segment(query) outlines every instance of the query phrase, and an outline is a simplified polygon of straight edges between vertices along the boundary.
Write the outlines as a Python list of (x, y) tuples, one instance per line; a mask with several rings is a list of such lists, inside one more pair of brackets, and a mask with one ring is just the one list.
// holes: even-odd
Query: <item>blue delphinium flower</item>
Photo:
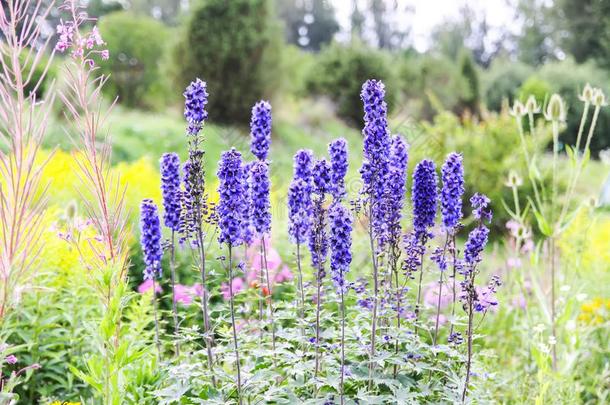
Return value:
[(303, 179), (306, 183), (311, 184), (313, 179), (312, 180), (313, 158), (313, 154), (311, 150), (301, 149), (294, 156), (294, 178), (298, 178)]
[(462, 196), (464, 192), (464, 172), (462, 160), (462, 156), (457, 153), (450, 153), (447, 157), (441, 169), (442, 175), (441, 205), (442, 221), (445, 228), (448, 232), (454, 232), (462, 217)]
[(385, 90), (383, 82), (375, 80), (369, 80), (363, 84), (361, 93), (364, 109), (364, 124), (363, 133), (364, 139), (363, 154), (364, 160), (360, 171), (363, 182), (363, 188), (361, 192), (366, 196), (367, 202), (371, 207), (371, 221), (374, 232), (378, 239), (384, 231), (384, 216), (385, 210), (383, 206), (384, 186), (388, 170), (391, 141), (387, 123), (387, 106), (384, 100)]
[(330, 229), (330, 245), (331, 249), (330, 264), (331, 276), (337, 291), (344, 292), (348, 291), (345, 276), (349, 269), (352, 259), (351, 247), (352, 243), (352, 231), (353, 219), (348, 209), (344, 207), (340, 202), (334, 202), (328, 213)]
[(481, 261), (481, 254), (487, 243), (489, 234), (489, 229), (483, 225), (481, 225), (472, 230), (469, 234), (468, 239), (465, 245), (464, 255), (464, 259), (466, 263), (472, 266), (476, 264)]
[(429, 232), (429, 227), (433, 227), (437, 209), (438, 192), (437, 185), (438, 181), (434, 162), (425, 158), (417, 164), (413, 176), (412, 195), (413, 215), (414, 217), (413, 222), (414, 230), (418, 237), (427, 237)]
[(474, 218), (480, 221), (484, 221), (491, 222), (492, 218), (492, 212), (490, 208), (489, 209), (490, 199), (486, 196), (480, 193), (476, 193), (471, 197), (470, 202), (473, 208), (473, 214)]
[(270, 190), (269, 169), (268, 164), (264, 161), (257, 161), (252, 163), (250, 169), (249, 184), (251, 200), (251, 211), (250, 215), (254, 229), (259, 237), (269, 233), (271, 226), (271, 218), (269, 196), (270, 198)]
[(250, 125), (251, 131), (251, 152), (260, 160), (266, 160), (269, 151), (271, 140), (271, 128), (272, 124), (271, 109), (271, 105), (266, 101), (259, 101), (252, 109), (251, 121)]
[(161, 181), (161, 186), (164, 210), (164, 225), (173, 231), (179, 231), (181, 211), (182, 207), (180, 185), (181, 181), (180, 174), (180, 160), (177, 154), (173, 153), (163, 153), (160, 163)]
[(323, 199), (325, 195), (332, 191), (331, 172), (331, 167), (327, 160), (321, 159), (316, 161), (314, 165), (312, 170), (313, 178), (313, 192)]
[(231, 150), (223, 152), (220, 160), (217, 174), (219, 181), (218, 191), (219, 195), (219, 201), (216, 211), (218, 218), (218, 225), (220, 230), (219, 243), (225, 243), (235, 247), (242, 243), (242, 222), (243, 204), (245, 204), (245, 189), (244, 176), (242, 172), (242, 160), (241, 153), (233, 148)]
[(313, 209), (310, 190), (311, 188), (310, 184), (301, 178), (294, 178), (290, 185), (288, 193), (289, 225), (289, 234), (292, 241), (299, 244), (305, 242), (309, 236), (311, 228)]
[(144, 279), (146, 280), (161, 276), (161, 261), (163, 252), (161, 242), (161, 230), (157, 207), (152, 200), (146, 199), (141, 202), (140, 211), (140, 219), (141, 245), (143, 253), (144, 262), (146, 266), (144, 273)]
[[(384, 236), (393, 243), (398, 243), (402, 233), (401, 225), (402, 213), (406, 191), (408, 155), (408, 146), (402, 137), (397, 135), (392, 138), (392, 144), (390, 156), (389, 172), (385, 186), (386, 190), (385, 195), (386, 224), (387, 232), (384, 232)], [(386, 241), (382, 240), (382, 244)]]
[(345, 184), (345, 178), (348, 168), (348, 154), (347, 143), (344, 138), (338, 138), (330, 143), (328, 147), (328, 152), (330, 157), (331, 167), (331, 178), (332, 188), (331, 193), (336, 200), (340, 200), (346, 195)]
[(191, 82), (184, 92), (185, 104), (184, 117), (186, 118), (188, 125), (188, 129), (187, 131), (189, 135), (197, 135), (202, 128), (204, 123), (208, 116), (208, 114), (205, 108), (208, 101), (208, 96), (206, 83), (198, 78), (195, 81)]
[(245, 193), (245, 203), (241, 205), (243, 209), (242, 216), (242, 239), (245, 244), (249, 245), (253, 242), (254, 236), (254, 230), (252, 214), (252, 194), (253, 190), (250, 179), (253, 162), (249, 162), (247, 163), (243, 163), (242, 168), (243, 182), (246, 188)]

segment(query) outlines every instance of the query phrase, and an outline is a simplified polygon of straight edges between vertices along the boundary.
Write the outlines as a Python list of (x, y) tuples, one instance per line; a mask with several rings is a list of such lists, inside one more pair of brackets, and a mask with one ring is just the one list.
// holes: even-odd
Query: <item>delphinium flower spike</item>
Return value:
[(313, 222), (309, 240), (309, 247), (311, 255), (312, 265), (315, 271), (316, 283), (316, 319), (315, 328), (316, 332), (315, 341), (315, 366), (314, 377), (317, 377), (320, 369), (320, 321), (321, 299), (321, 288), (323, 279), (325, 276), (325, 263), (328, 252), (328, 237), (326, 231), (326, 210), (324, 207), (325, 196), (331, 191), (331, 166), (326, 160), (322, 159), (315, 162), (312, 172), (313, 172)]
[(345, 178), (348, 168), (348, 156), (347, 141), (343, 138), (338, 138), (330, 143), (328, 147), (328, 152), (330, 157), (331, 169), (331, 177), (332, 189), (331, 193), (334, 199), (338, 201), (342, 200), (346, 194), (345, 183)]
[(335, 201), (329, 210), (328, 214), (330, 225), (330, 245), (331, 249), (330, 262), (331, 277), (340, 297), (341, 325), (340, 347), (341, 352), (340, 377), (340, 390), (341, 404), (344, 403), (345, 350), (345, 294), (349, 291), (346, 279), (346, 274), (349, 270), (352, 259), (351, 247), (352, 243), (352, 230), (353, 220), (349, 210), (344, 207), (339, 201)]
[(386, 177), (388, 173), (388, 160), (391, 142), (387, 124), (387, 106), (385, 100), (385, 87), (381, 81), (369, 80), (363, 84), (360, 96), (363, 103), (364, 113), (364, 123), (363, 134), (364, 138), (363, 153), (364, 159), (360, 171), (363, 182), (363, 187), (361, 192), (364, 197), (364, 202), (367, 207), (369, 224), (368, 230), (371, 250), (371, 259), (373, 270), (373, 281), (374, 291), (371, 324), (371, 336), (369, 374), (369, 387), (371, 387), (374, 369), (373, 359), (375, 354), (377, 319), (379, 293), (378, 252), (375, 245), (383, 236), (385, 226), (384, 219), (385, 208), (383, 203)]
[[(303, 277), (301, 263), (301, 245), (307, 241), (311, 230), (312, 222), (313, 209), (311, 197), (312, 171), (312, 163), (313, 159), (311, 151), (305, 150), (299, 150), (294, 157), (294, 171), (293, 178), (288, 191), (289, 230), (288, 231), (291, 241), (296, 244), (296, 257), (298, 273), (299, 309), (299, 318), (303, 323), (304, 317), (305, 296), (303, 282)], [(305, 329), (301, 328), (302, 336)]]
[(245, 197), (245, 186), (241, 153), (233, 149), (223, 152), (220, 160), (217, 174), (219, 181), (218, 191), (219, 195), (219, 202), (217, 207), (218, 223), (220, 232), (218, 241), (228, 247), (228, 281), (230, 300), (230, 307), (237, 375), (236, 381), (238, 400), (241, 405), (242, 401), (241, 374), (234, 305), (232, 257), (232, 249), (243, 243), (241, 227), (242, 221), (243, 206), (246, 202)]
[[(461, 299), (465, 310), (468, 316), (467, 337), (467, 354), (466, 373), (464, 389), (462, 395), (462, 401), (465, 401), (468, 389), (470, 377), (472, 359), (473, 325), (474, 315), (477, 306), (480, 302), (480, 298), (491, 298), (492, 292), (488, 292), (485, 297), (479, 297), (475, 283), (475, 278), (479, 270), (477, 266), (482, 260), (482, 253), (488, 241), (489, 229), (485, 226), (484, 222), (491, 222), (492, 213), (489, 207), (490, 200), (486, 196), (476, 193), (470, 200), (473, 210), (473, 216), (477, 222), (477, 226), (469, 234), (464, 250), (464, 264), (462, 270), (464, 280), (461, 284)], [(499, 281), (491, 287), (494, 293)], [(489, 304), (481, 304), (481, 308), (489, 306)]]
[[(171, 230), (170, 247), (170, 268), (172, 295), (172, 310), (174, 325), (174, 330), (178, 331), (178, 324), (177, 305), (175, 291), (176, 282), (175, 259), (175, 233), (180, 230), (180, 219), (182, 207), (180, 186), (181, 182), (180, 171), (180, 160), (177, 154), (173, 153), (164, 153), (160, 161), (161, 183), (164, 211), (164, 225)], [(175, 343), (176, 356), (179, 356), (179, 344), (177, 339)]]
[(418, 292), (415, 310), (415, 333), (418, 329), (417, 323), (420, 310), (421, 292), (423, 273), (423, 258), (426, 244), (431, 235), (429, 229), (433, 227), (436, 215), (438, 202), (438, 179), (434, 162), (425, 158), (417, 164), (413, 175), (412, 196), (413, 214), (414, 242), (420, 246), (421, 252), (419, 274)]
[(445, 244), (438, 259), (440, 273), (439, 278), (439, 287), (436, 318), (435, 325), (435, 331), (433, 337), (433, 342), (435, 345), (437, 341), (440, 318), (441, 305), (443, 282), (443, 278), (447, 265), (446, 257), (447, 253), (451, 253), (453, 257), (452, 263), (453, 267), (453, 305), (455, 305), (455, 282), (457, 266), (456, 259), (456, 250), (455, 245), (456, 235), (463, 215), (462, 210), (462, 198), (464, 191), (464, 172), (461, 154), (453, 152), (448, 155), (442, 167), (441, 172), (442, 185), (440, 202), (441, 206), (442, 222), (446, 237)]
[(213, 370), (213, 353), (212, 348), (214, 341), (211, 331), (210, 319), (208, 309), (208, 296), (206, 266), (206, 260), (204, 222), (214, 217), (207, 211), (209, 209), (205, 192), (205, 178), (204, 153), (202, 146), (204, 138), (201, 132), (208, 114), (205, 108), (208, 101), (207, 84), (198, 78), (188, 86), (183, 94), (185, 98), (184, 116), (187, 122), (188, 159), (183, 166), (184, 176), (183, 180), (184, 190), (182, 202), (183, 206), (180, 229), (181, 241), (188, 241), (196, 250), (202, 285), (202, 309), (204, 337), (206, 344), (208, 367), (214, 387), (216, 385), (215, 376)]
[(152, 294), (155, 322), (155, 336), (159, 359), (161, 355), (157, 309), (156, 294), (156, 278), (160, 278), (162, 274), (161, 261), (163, 252), (161, 242), (162, 237), (160, 223), (157, 207), (151, 199), (146, 199), (141, 202), (140, 209), (140, 221), (141, 243), (144, 261), (146, 266), (144, 270), (144, 280), (152, 280), (153, 284)]
[[(274, 314), (272, 296), (272, 286), (270, 281), (265, 238), (269, 236), (271, 225), (270, 203), (269, 199), (270, 187), (269, 165), (267, 159), (271, 142), (271, 129), (272, 125), (271, 106), (267, 101), (260, 101), (252, 107), (251, 123), (250, 121), (251, 143), (250, 148), (257, 161), (253, 163), (250, 169), (250, 181), (249, 186), (251, 190), (251, 213), (253, 226), (260, 241), (261, 272), (260, 279), (261, 292), (266, 288), (269, 293), (266, 299), (268, 307), (272, 336), (272, 346), (275, 354), (275, 335)], [(262, 318), (263, 293), (259, 301), (261, 322)]]
[[(381, 244), (387, 248), (391, 281), (388, 288), (394, 285), (394, 291), (396, 315), (396, 325), (399, 330), (401, 327), (402, 306), (401, 304), (404, 287), (400, 285), (398, 264), (401, 253), (400, 242), (401, 244), (402, 229), (401, 222), (406, 192), (408, 153), (408, 146), (405, 141), (401, 136), (397, 135), (392, 137), (392, 142), (390, 155), (389, 168), (386, 184), (385, 198), (387, 231), (381, 241)], [(398, 353), (399, 347), (398, 339), (395, 340), (395, 352)], [(394, 365), (394, 376), (396, 376), (398, 369), (398, 365)]]

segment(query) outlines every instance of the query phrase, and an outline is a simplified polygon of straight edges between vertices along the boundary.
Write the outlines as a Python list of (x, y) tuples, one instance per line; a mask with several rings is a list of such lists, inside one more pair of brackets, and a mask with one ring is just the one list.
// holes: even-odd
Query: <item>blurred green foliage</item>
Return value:
[(187, 25), (183, 37), (174, 49), (173, 62), (178, 65), (178, 76), (174, 78), (178, 89), (183, 89), (198, 76), (207, 82), (210, 96), (208, 107), (210, 120), (219, 123), (238, 123), (243, 124), (248, 122), (251, 108), (257, 100), (272, 98), (281, 80), (280, 71), (282, 41), (281, 28), (273, 13), (270, 0), (209, 0), (202, 3), (195, 8)]
[(103, 73), (110, 74), (110, 80), (104, 88), (105, 93), (110, 97), (118, 96), (121, 103), (128, 107), (160, 108), (166, 104), (165, 95), (165, 87), (167, 82), (161, 78), (159, 66), (168, 36), (168, 29), (160, 22), (150, 17), (135, 15), (129, 12), (116, 12), (103, 16), (99, 23), (100, 32), (111, 53), (110, 60), (99, 63)]
[(494, 111), (498, 111), (501, 109), (503, 100), (506, 99), (511, 104), (518, 96), (517, 92), (521, 86), (533, 72), (533, 68), (521, 62), (509, 60), (503, 57), (493, 61), (489, 69), (482, 71), (482, 86), (483, 98), (487, 108)]
[(393, 68), (394, 62), (388, 53), (370, 48), (360, 43), (354, 42), (347, 46), (335, 43), (323, 49), (318, 56), (315, 64), (308, 78), (308, 88), (311, 93), (326, 96), (336, 104), (337, 114), (350, 123), (358, 126), (362, 125), (363, 113), (360, 95), (362, 84), (369, 79), (378, 79), (384, 82), (386, 89), (386, 101), (390, 112), (395, 105), (399, 91), (396, 75)]

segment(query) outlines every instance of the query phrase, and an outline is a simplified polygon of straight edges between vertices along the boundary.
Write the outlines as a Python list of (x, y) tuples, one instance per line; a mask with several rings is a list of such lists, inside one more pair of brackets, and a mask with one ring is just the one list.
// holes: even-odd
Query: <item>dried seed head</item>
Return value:
[(592, 103), (597, 107), (600, 107), (608, 105), (607, 104), (605, 97), (605, 96), (602, 90), (598, 88), (593, 89)]
[(580, 100), (586, 103), (591, 103), (593, 98), (594, 89), (587, 83), (584, 87), (582, 92), (580, 96), (579, 97)]
[(532, 114), (536, 114), (540, 112), (541, 108), (536, 99), (533, 95), (530, 95), (527, 100), (525, 104), (525, 111), (528, 113)]
[(516, 171), (512, 170), (511, 170), (508, 175), (507, 179), (505, 182), (506, 186), (511, 188), (515, 187), (519, 187), (523, 184), (523, 180), (522, 179)]
[(562, 99), (558, 94), (553, 94), (551, 97), (546, 110), (545, 117), (548, 121), (561, 122), (565, 121), (566, 113), (564, 101)]
[(516, 100), (513, 105), (512, 110), (511, 108), (510, 113), (513, 117), (519, 118), (523, 117), (526, 113), (525, 106), (518, 100)]

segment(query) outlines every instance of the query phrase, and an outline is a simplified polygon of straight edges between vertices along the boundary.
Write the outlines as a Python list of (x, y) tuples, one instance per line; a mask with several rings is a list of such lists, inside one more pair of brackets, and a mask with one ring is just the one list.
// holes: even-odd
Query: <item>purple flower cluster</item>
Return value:
[(242, 206), (242, 240), (246, 245), (250, 245), (254, 239), (254, 230), (251, 206), (252, 208), (252, 188), (250, 179), (251, 171), (253, 164), (251, 161), (242, 165), (243, 184), (245, 184), (245, 202)]
[(464, 192), (464, 172), (461, 155), (457, 153), (450, 153), (447, 157), (441, 169), (442, 175), (441, 205), (442, 219), (445, 230), (449, 232), (454, 232), (459, 222), (462, 218), (462, 196)]
[(193, 136), (198, 134), (202, 128), (204, 123), (208, 116), (208, 114), (205, 108), (208, 101), (208, 96), (206, 83), (198, 78), (194, 81), (192, 81), (183, 94), (185, 98), (185, 104), (184, 117), (186, 118), (188, 125), (188, 134)]
[(491, 222), (492, 218), (492, 212), (489, 206), (491, 200), (486, 196), (480, 193), (476, 193), (471, 197), (470, 202), (473, 209), (473, 214), (474, 218), (480, 221), (484, 221)]
[(438, 192), (436, 168), (434, 162), (425, 158), (417, 164), (413, 176), (412, 194), (413, 214), (414, 217), (413, 222), (414, 230), (418, 238), (420, 238), (428, 235), (428, 229), (434, 225), (437, 208)]
[(269, 151), (271, 140), (271, 128), (272, 124), (271, 109), (271, 105), (266, 101), (259, 101), (252, 109), (250, 128), (251, 128), (251, 152), (260, 160), (266, 160)]
[(219, 181), (218, 191), (219, 195), (219, 202), (217, 207), (218, 225), (220, 230), (219, 243), (226, 243), (232, 246), (239, 246), (242, 242), (242, 214), (244, 210), (243, 206), (246, 202), (245, 195), (245, 191), (244, 176), (242, 172), (242, 160), (241, 153), (233, 148), (222, 153), (217, 174)]
[(315, 162), (312, 170), (313, 180), (313, 192), (319, 196), (323, 200), (325, 195), (332, 191), (331, 167), (327, 160), (321, 159)]
[(180, 218), (180, 225), (181, 243), (190, 240), (192, 246), (197, 246), (197, 242), (195, 235), (200, 227), (202, 219), (202, 214), (204, 210), (205, 196), (205, 187), (203, 175), (202, 160), (197, 157), (197, 153), (192, 154), (193, 160), (190, 159), (185, 162), (183, 167), (184, 179), (183, 177), (184, 190), (182, 194), (182, 212)]
[(313, 209), (312, 204), (310, 190), (310, 184), (303, 179), (295, 177), (291, 183), (288, 192), (289, 224), (289, 233), (291, 240), (295, 243), (302, 243), (307, 240), (311, 228), (312, 214)]
[(487, 286), (477, 291), (477, 295), (474, 304), (474, 310), (478, 312), (484, 312), (491, 307), (499, 305), (495, 295), (499, 286), (501, 286), (501, 282), (499, 276), (493, 275), (491, 279)]
[(346, 195), (345, 184), (345, 178), (348, 168), (348, 154), (347, 143), (344, 138), (338, 138), (330, 143), (328, 147), (328, 152), (330, 157), (331, 167), (331, 182), (332, 186), (331, 193), (336, 200), (340, 200)]
[(398, 243), (402, 232), (401, 226), (402, 212), (406, 190), (408, 155), (408, 146), (401, 136), (396, 135), (392, 139), (389, 164), (389, 174), (385, 186), (385, 201), (387, 234), (383, 236), (394, 243)]
[(294, 156), (294, 178), (298, 178), (303, 179), (306, 183), (311, 184), (312, 180), (313, 154), (311, 150), (301, 149)]
[(144, 271), (144, 279), (146, 280), (161, 276), (161, 261), (163, 252), (161, 242), (161, 230), (157, 207), (152, 200), (146, 199), (141, 202), (140, 211), (141, 246), (146, 267)]
[(180, 160), (177, 154), (173, 153), (163, 153), (160, 163), (161, 181), (161, 186), (164, 210), (164, 225), (173, 231), (179, 231), (181, 210), (182, 209), (180, 185), (181, 181), (180, 174)]
[(368, 196), (368, 202), (371, 206), (371, 222), (376, 235), (380, 237), (384, 230), (384, 212), (383, 201), (386, 177), (388, 173), (389, 160), (391, 141), (387, 126), (387, 106), (384, 100), (385, 90), (383, 82), (375, 80), (369, 80), (363, 84), (361, 93), (364, 109), (364, 126), (363, 130), (364, 142), (363, 152), (364, 160), (360, 171), (363, 182), (362, 193)]
[(351, 235), (353, 220), (349, 210), (336, 201), (331, 207), (329, 211), (330, 233), (330, 243), (331, 249), (330, 264), (331, 276), (334, 284), (337, 290), (344, 293), (348, 290), (345, 276), (349, 269), (352, 259), (351, 249), (352, 239)]
[(259, 237), (269, 233), (271, 226), (271, 221), (270, 204), (269, 200), (270, 194), (269, 165), (264, 161), (257, 161), (251, 164), (249, 180), (248, 185), (250, 189), (251, 202), (250, 209), (250, 216), (254, 229)]
[(475, 265), (481, 261), (481, 254), (486, 245), (488, 240), (489, 230), (486, 226), (479, 226), (472, 230), (469, 234), (468, 239), (465, 246), (464, 255), (464, 259), (467, 264), (471, 266)]

